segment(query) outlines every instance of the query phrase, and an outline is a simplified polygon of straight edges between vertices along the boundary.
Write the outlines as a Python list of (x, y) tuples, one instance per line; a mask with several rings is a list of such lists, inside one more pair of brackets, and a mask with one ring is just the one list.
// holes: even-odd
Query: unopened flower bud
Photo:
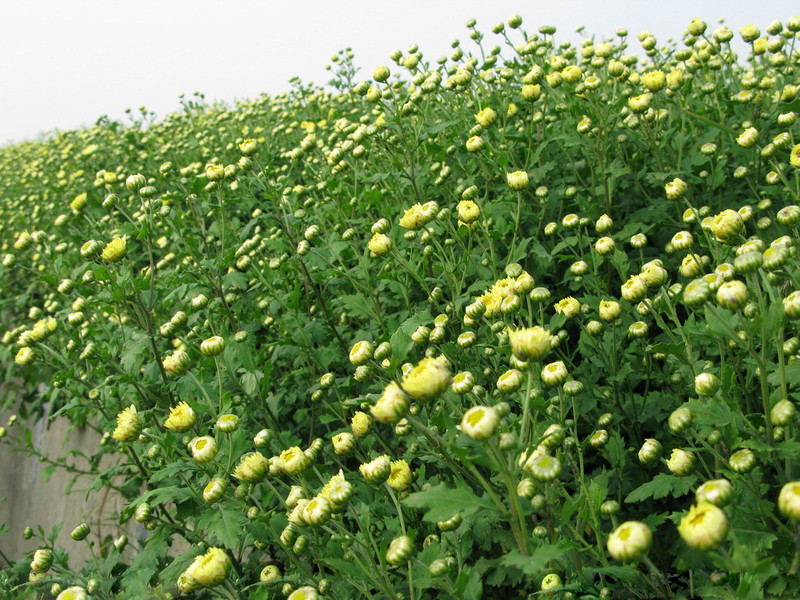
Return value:
[(636, 561), (646, 555), (650, 548), (652, 541), (652, 533), (649, 527), (645, 524), (638, 521), (627, 521), (616, 528), (609, 536), (607, 543), (607, 548), (610, 554), (614, 559), (626, 562)]
[(729, 526), (727, 518), (723, 510), (713, 504), (706, 502), (700, 502), (690, 508), (689, 512), (682, 518), (678, 527), (678, 531), (682, 539), (690, 546), (696, 549), (705, 551), (710, 550), (718, 546), (726, 536)]

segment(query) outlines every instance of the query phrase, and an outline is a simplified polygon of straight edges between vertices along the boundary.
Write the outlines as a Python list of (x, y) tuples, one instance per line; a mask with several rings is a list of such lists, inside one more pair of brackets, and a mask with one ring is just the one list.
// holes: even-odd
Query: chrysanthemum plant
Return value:
[(126, 501), (123, 512), (63, 525), (93, 558), (84, 564), (69, 556), (64, 536), (26, 529), (40, 547), (29, 556), (1, 555), (0, 592), (4, 598), (177, 598), (523, 598), (545, 593), (562, 598), (786, 598), (800, 594), (800, 481), (797, 417), (800, 281), (797, 262), (800, 174), (798, 17), (735, 33), (694, 19), (674, 45), (660, 45), (651, 33), (562, 43), (552, 26), (526, 32), (517, 14), (484, 34), (470, 21), (468, 43), (454, 42), (451, 56), (432, 61), (414, 45), (360, 81), (349, 50), (332, 57), (332, 91), (294, 81), (292, 91), (230, 106), (193, 100), (158, 122), (145, 109), (129, 123), (108, 122), (0, 150), (1, 285), (6, 404), (18, 403), (23, 417), (48, 412), (100, 433), (99, 449), (84, 451), (90, 468), (40, 452), (19, 418), (0, 430), (5, 449), (20, 449)]

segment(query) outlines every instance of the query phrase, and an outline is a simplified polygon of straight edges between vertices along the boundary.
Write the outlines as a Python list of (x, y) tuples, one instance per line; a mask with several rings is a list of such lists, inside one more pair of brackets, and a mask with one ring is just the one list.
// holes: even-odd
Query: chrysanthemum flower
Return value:
[(380, 399), (369, 409), (374, 419), (382, 423), (394, 423), (404, 416), (408, 410), (409, 406), (409, 398), (396, 382), (391, 382), (385, 387)]
[(649, 527), (644, 523), (637, 521), (627, 521), (616, 528), (609, 536), (607, 543), (607, 548), (609, 552), (614, 559), (626, 562), (634, 561), (639, 559), (646, 555), (650, 548), (652, 541), (652, 533)]
[(780, 491), (778, 498), (778, 507), (782, 515), (794, 521), (800, 521), (800, 481), (793, 481), (785, 484)]
[(260, 481), (265, 475), (269, 466), (267, 459), (259, 452), (251, 452), (243, 455), (233, 472), (233, 476), (243, 481), (250, 483), (254, 483)]
[(690, 508), (689, 512), (682, 518), (678, 527), (678, 531), (683, 540), (691, 547), (701, 550), (710, 550), (718, 546), (726, 536), (729, 526), (727, 517), (722, 509), (708, 502), (701, 502)]
[(231, 564), (230, 558), (222, 549), (214, 547), (210, 547), (206, 553), (197, 557), (185, 571), (188, 577), (195, 580), (201, 587), (214, 587), (222, 583), (227, 577)]
[(303, 471), (309, 466), (311, 462), (308, 457), (299, 447), (295, 446), (282, 451), (279, 457), (279, 462), (281, 470), (288, 474), (297, 474)]
[(483, 440), (492, 436), (497, 428), (500, 418), (496, 410), (490, 406), (474, 406), (465, 412), (462, 418), (460, 426), (463, 432), (469, 437), (476, 440)]
[(141, 431), (142, 427), (141, 420), (134, 405), (130, 406), (117, 415), (117, 425), (112, 434), (113, 438), (118, 441), (127, 442), (135, 440)]
[(176, 432), (184, 432), (191, 428), (194, 424), (196, 419), (195, 412), (185, 401), (181, 401), (174, 407), (170, 409), (170, 413), (164, 424), (166, 428)]
[(509, 331), (509, 340), (512, 352), (519, 360), (526, 361), (532, 360), (536, 361), (541, 360), (551, 351), (553, 338), (552, 334), (547, 330), (539, 326), (514, 330)]
[(412, 472), (408, 464), (405, 460), (391, 461), (390, 468), (390, 473), (387, 480), (387, 484), (394, 490), (404, 490), (411, 484), (412, 478)]
[(556, 312), (564, 314), (567, 318), (572, 318), (580, 313), (580, 302), (571, 296), (568, 296), (555, 304), (555, 308)]
[(424, 358), (407, 374), (403, 378), (401, 384), (404, 391), (415, 399), (420, 400), (429, 400), (437, 396), (447, 388), (450, 380), (450, 375), (446, 358), (440, 355), (436, 358)]
[(123, 238), (116, 238), (107, 243), (101, 254), (102, 258), (110, 262), (115, 262), (121, 258), (124, 254), (126, 249), (126, 240)]
[(388, 456), (383, 455), (367, 463), (364, 463), (359, 466), (359, 470), (363, 477), (370, 483), (376, 484), (386, 481), (390, 474), (391, 470), (391, 462)]

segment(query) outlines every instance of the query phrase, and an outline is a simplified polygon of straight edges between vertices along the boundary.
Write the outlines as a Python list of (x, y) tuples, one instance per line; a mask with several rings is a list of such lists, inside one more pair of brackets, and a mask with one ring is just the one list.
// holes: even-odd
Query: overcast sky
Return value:
[(123, 119), (125, 109), (144, 106), (162, 116), (179, 108), (179, 93), (203, 92), (207, 99), (230, 101), (288, 89), (287, 80), (294, 75), (321, 85), (330, 78), (324, 67), (338, 50), (351, 46), (365, 79), (378, 64), (390, 63), (389, 54), (396, 48), (404, 51), (415, 42), (431, 60), (450, 53), (450, 44), (455, 38), (470, 43), (465, 22), (474, 17), (491, 43), (491, 26), (519, 12), (529, 33), (546, 23), (559, 27), (557, 38), (576, 40), (575, 28), (584, 24), (586, 33), (599, 37), (610, 36), (619, 28), (629, 28), (632, 37), (641, 30), (650, 29), (661, 43), (669, 37), (679, 38), (692, 17), (699, 16), (715, 27), (721, 17), (734, 31), (751, 22), (763, 30), (774, 18), (783, 21), (800, 13), (798, 1), (578, 0), (519, 1), (495, 0), (312, 0), (5, 0), (0, 18), (0, 145), (36, 137), (40, 132), (92, 125), (100, 115)]

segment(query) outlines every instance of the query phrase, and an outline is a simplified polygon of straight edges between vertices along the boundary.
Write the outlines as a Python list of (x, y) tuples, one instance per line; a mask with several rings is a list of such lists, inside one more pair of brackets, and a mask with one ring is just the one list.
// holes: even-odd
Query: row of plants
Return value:
[(156, 121), (144, 108), (126, 124), (102, 119), (94, 126), (0, 149), (0, 271), (6, 404), (22, 399), (21, 416), (50, 412), (103, 435), (93, 453), (65, 458), (43, 456), (18, 418), (0, 430), (4, 448), (25, 451), (84, 480), (89, 491), (108, 490), (127, 499), (116, 535), (99, 536), (93, 522), (63, 524), (74, 540), (88, 545), (91, 560), (78, 565), (56, 536), (32, 525), (25, 533), (40, 543), (30, 556), (0, 556), (2, 597), (113, 598), (462, 598), (792, 598), (800, 588), (800, 483), (795, 403), (800, 372), (800, 272), (796, 259), (800, 216), (799, 17), (740, 29), (748, 54), (733, 53), (734, 31), (693, 20), (676, 44), (660, 44), (651, 33), (560, 43), (552, 26), (528, 32), (516, 14), (485, 34), (468, 22), (468, 42), (453, 41), (451, 55), (432, 61), (414, 45), (362, 80), (349, 49), (332, 56), (327, 88), (293, 81), (292, 91), (230, 106), (185, 98), (181, 111)]

